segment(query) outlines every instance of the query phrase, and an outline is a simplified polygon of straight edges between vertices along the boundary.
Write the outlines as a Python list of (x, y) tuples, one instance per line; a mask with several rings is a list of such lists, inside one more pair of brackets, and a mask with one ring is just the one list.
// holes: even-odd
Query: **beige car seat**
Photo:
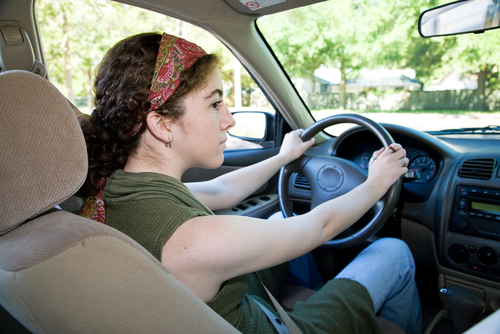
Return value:
[[(19, 71), (0, 72), (0, 105), (2, 117), (0, 124), (0, 186), (2, 197), (0, 208), (0, 305), (30, 332), (37, 333), (239, 333), (235, 329), (173, 277), (162, 265), (137, 243), (121, 233), (105, 225), (53, 208), (73, 194), (84, 182), (87, 171), (86, 147), (80, 127), (70, 105), (54, 86), (42, 77), (29, 72)], [(2, 320), (2, 326), (8, 323)]]

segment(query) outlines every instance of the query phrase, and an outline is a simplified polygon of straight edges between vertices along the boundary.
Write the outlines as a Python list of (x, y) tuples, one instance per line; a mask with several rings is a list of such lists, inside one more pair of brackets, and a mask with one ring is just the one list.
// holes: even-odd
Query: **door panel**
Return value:
[[(224, 163), (221, 167), (214, 169), (192, 168), (186, 171), (182, 177), (182, 182), (198, 182), (210, 180), (224, 174), (261, 161), (278, 154), (280, 148), (269, 148), (267, 149), (257, 149), (249, 150), (229, 151), (224, 153), (225, 158)], [(224, 210), (220, 210), (214, 213), (225, 215), (241, 215), (262, 218), (267, 218), (273, 213), (279, 210), (277, 190), (278, 175), (275, 175), (252, 195), (234, 207)]]

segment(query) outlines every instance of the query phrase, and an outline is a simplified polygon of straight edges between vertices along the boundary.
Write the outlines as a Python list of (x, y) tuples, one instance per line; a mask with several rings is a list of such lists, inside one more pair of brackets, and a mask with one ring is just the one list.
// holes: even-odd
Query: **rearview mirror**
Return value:
[(419, 21), (419, 32), (422, 37), (444, 36), (468, 33), (481, 33), (487, 30), (495, 29), (499, 28), (500, 18), (500, 0), (465, 0), (447, 4), (424, 11), (420, 16)]

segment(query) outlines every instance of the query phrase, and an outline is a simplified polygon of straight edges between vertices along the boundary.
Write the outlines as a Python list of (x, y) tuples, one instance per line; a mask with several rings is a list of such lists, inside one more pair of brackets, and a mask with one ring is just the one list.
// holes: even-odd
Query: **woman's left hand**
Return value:
[(280, 158), (284, 165), (298, 158), (310, 147), (315, 143), (315, 139), (313, 138), (305, 142), (303, 142), (300, 136), (304, 130), (302, 129), (297, 129), (286, 134), (282, 145), (279, 154)]

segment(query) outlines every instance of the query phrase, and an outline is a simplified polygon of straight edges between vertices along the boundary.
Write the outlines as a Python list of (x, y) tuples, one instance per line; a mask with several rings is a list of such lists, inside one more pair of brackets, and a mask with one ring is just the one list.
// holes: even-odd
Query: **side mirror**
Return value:
[(272, 114), (267, 112), (247, 111), (242, 112), (233, 112), (232, 114), (237, 124), (228, 132), (231, 136), (245, 141), (258, 144), (262, 147), (274, 147), (275, 135), (275, 116)]
[(486, 30), (496, 29), (499, 28), (500, 18), (500, 1), (494, 0), (463, 0), (436, 7), (425, 11), (420, 15), (418, 24), (419, 28), (419, 32), (422, 37), (447, 36), (468, 33), (482, 33)]

